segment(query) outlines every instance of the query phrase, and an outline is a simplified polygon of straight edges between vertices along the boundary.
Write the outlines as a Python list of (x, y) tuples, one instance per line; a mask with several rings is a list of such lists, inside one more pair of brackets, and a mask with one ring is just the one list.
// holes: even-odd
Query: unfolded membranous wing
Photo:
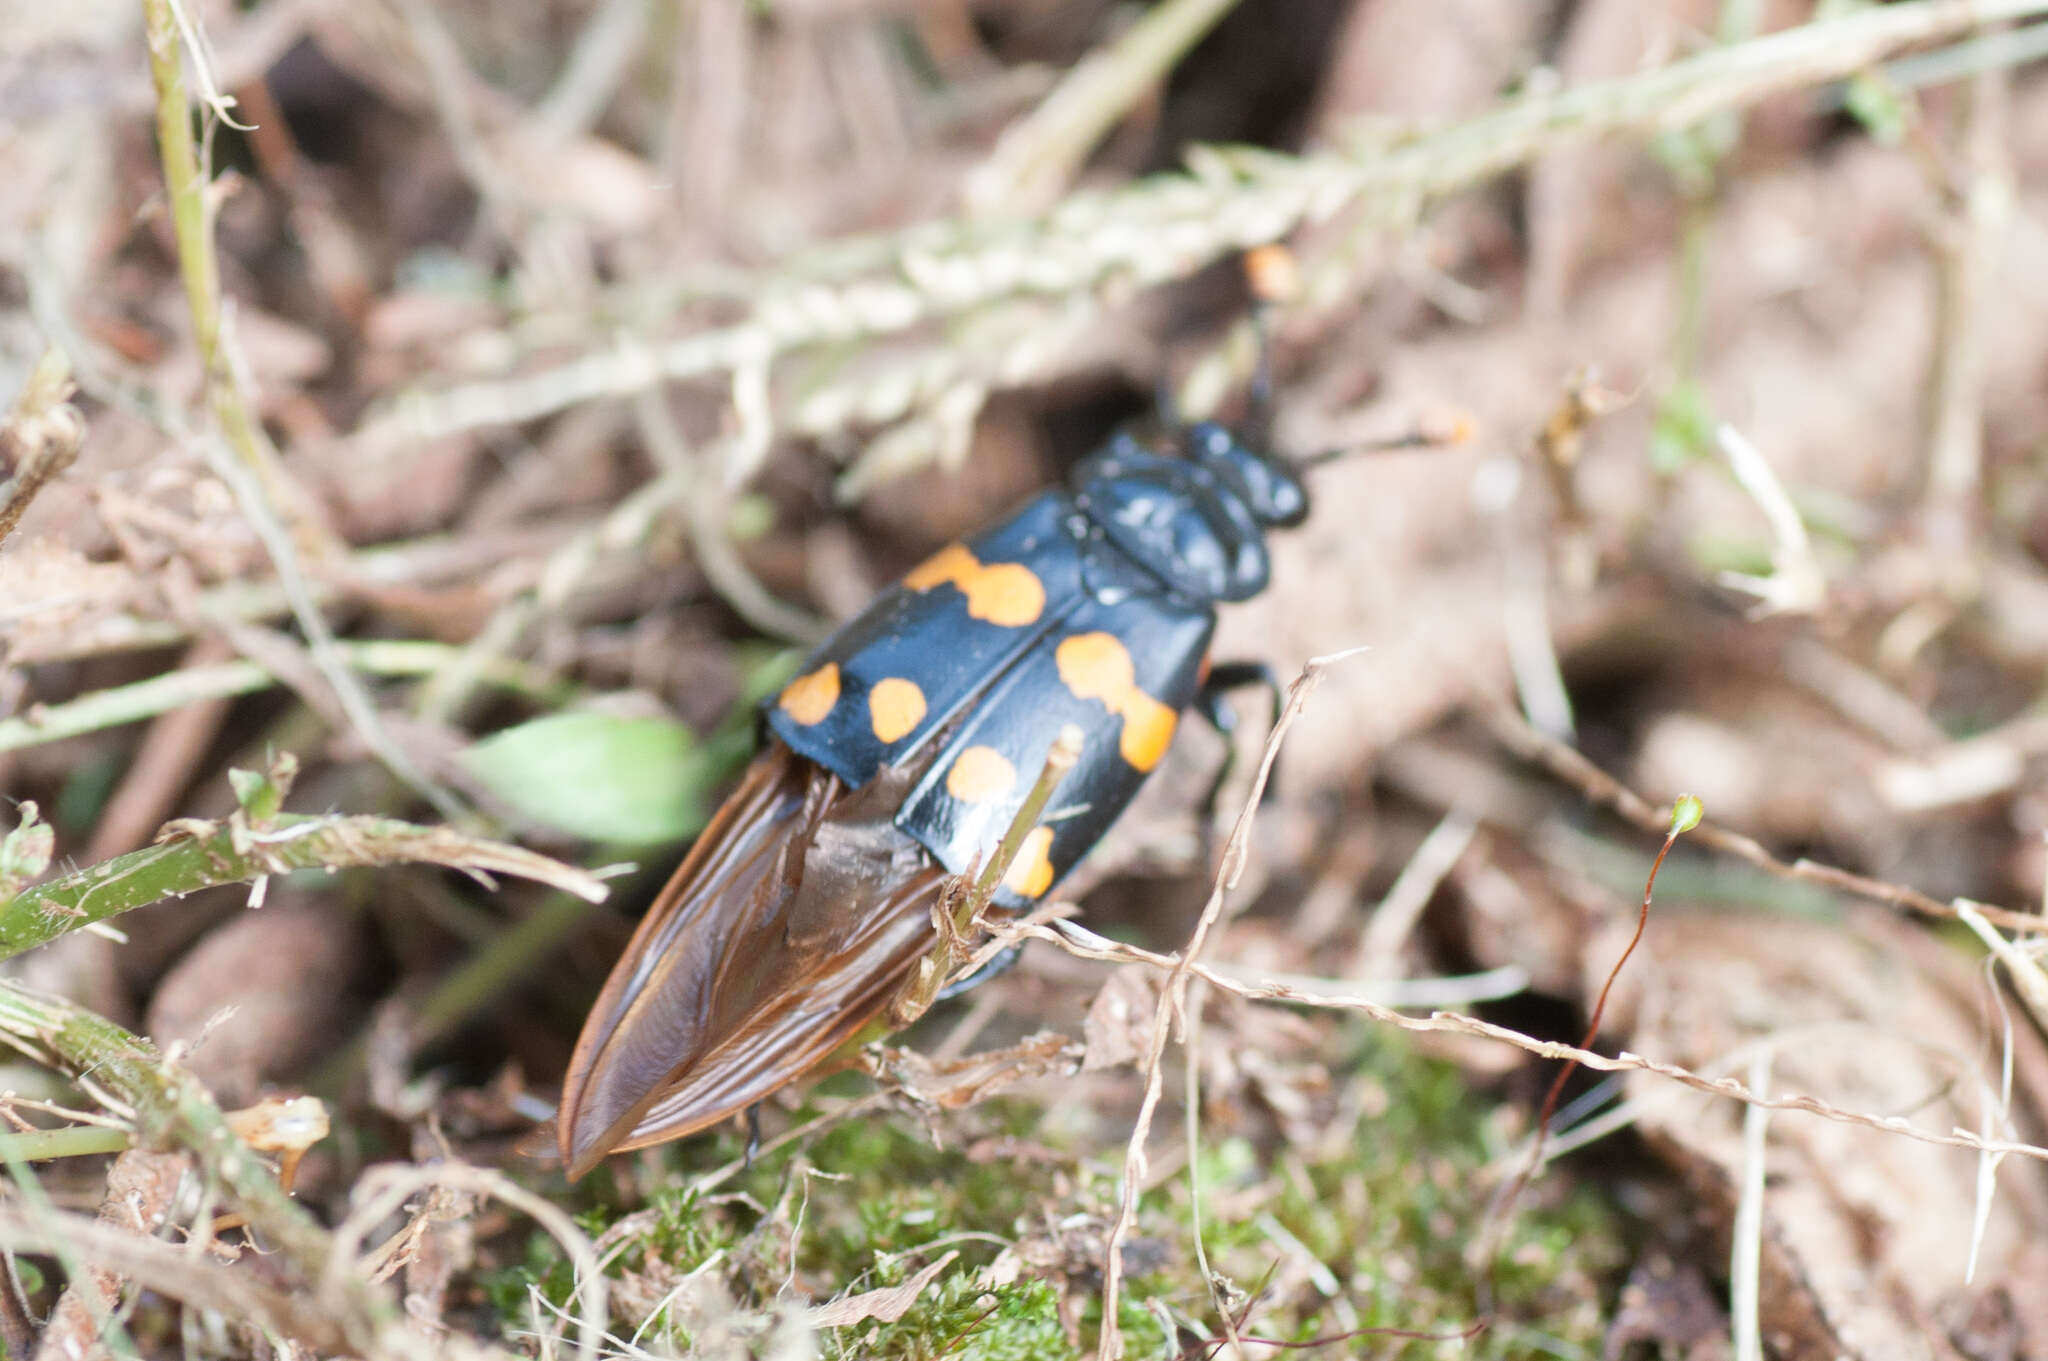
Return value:
[(857, 789), (777, 742), (752, 765), (642, 922), (593, 1009), (566, 1076), (557, 1133), (570, 1176), (579, 1178), (606, 1155), (688, 1134), (744, 1109), (816, 1066), (883, 1009), (935, 935), (931, 912), (948, 875), (892, 822), (911, 775), (886, 773)]

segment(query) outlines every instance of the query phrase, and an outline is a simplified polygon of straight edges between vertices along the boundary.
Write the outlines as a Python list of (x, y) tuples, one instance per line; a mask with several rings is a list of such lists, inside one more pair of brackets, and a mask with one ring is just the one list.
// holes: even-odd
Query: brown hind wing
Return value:
[(893, 825), (893, 814), (919, 770), (888, 771), (858, 790), (849, 790), (830, 772), (774, 742), (755, 760), (641, 923), (587, 1021), (565, 1080), (558, 1129), (564, 1163), (577, 1178), (610, 1153), (655, 1143), (703, 1128), (760, 1100), (822, 1061), (882, 1009), (935, 937), (931, 913), (948, 876), (921, 847)]

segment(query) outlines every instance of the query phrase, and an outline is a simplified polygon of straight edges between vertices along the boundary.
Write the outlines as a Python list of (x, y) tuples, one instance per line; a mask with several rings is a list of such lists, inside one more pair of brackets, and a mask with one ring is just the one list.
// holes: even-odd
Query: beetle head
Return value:
[(1306, 488), (1294, 470), (1275, 457), (1255, 451), (1228, 428), (1216, 422), (1201, 422), (1188, 429), (1188, 455), (1235, 492), (1262, 526), (1290, 528), (1301, 524), (1308, 514), (1309, 502)]

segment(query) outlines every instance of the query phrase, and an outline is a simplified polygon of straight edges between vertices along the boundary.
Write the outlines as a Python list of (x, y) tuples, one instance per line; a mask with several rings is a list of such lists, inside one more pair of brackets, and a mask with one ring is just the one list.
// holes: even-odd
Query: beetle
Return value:
[(561, 1155), (572, 1179), (613, 1153), (678, 1138), (749, 1108), (830, 1056), (886, 1006), (937, 936), (932, 911), (948, 881), (986, 861), (1010, 828), (1063, 725), (1079, 725), (1084, 743), (996, 890), (995, 907), (1016, 913), (1044, 896), (1106, 832), (1166, 753), (1182, 715), (1192, 707), (1227, 728), (1222, 692), (1266, 675), (1263, 667), (1208, 664), (1218, 605), (1257, 596), (1270, 580), (1267, 531), (1301, 524), (1310, 507), (1301, 469), (1220, 423), (1204, 422), (1177, 428), (1164, 449), (1122, 433), (1077, 466), (1067, 488), (1043, 493), (996, 525), (927, 559), (824, 642), (762, 711), (767, 742), (649, 910), (591, 1010), (566, 1074), (557, 1124)]

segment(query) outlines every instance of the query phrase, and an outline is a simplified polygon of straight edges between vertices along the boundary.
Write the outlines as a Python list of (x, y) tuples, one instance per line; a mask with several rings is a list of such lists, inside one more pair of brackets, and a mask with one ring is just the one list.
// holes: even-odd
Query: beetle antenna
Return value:
[(1155, 407), (1160, 424), (1170, 430), (1179, 428), (1177, 395), (1172, 377), (1163, 367), (1155, 379)]
[(1384, 438), (1334, 447), (1294, 460), (1294, 467), (1303, 470), (1357, 456), (1420, 448), (1450, 448), (1470, 441), (1474, 431), (1473, 420), (1462, 411), (1452, 411), (1425, 418), (1406, 431)]
[(1274, 424), (1275, 394), (1274, 390), (1272, 316), (1279, 305), (1297, 296), (1300, 285), (1298, 268), (1291, 252), (1279, 243), (1270, 243), (1248, 250), (1242, 259), (1245, 278), (1252, 300), (1250, 320), (1255, 340), (1254, 367), (1247, 401), (1246, 432), (1253, 444), (1260, 449), (1270, 449)]
[(1262, 450), (1270, 450), (1274, 431), (1275, 409), (1271, 327), (1272, 304), (1264, 299), (1255, 303), (1250, 315), (1256, 344), (1254, 367), (1247, 400), (1246, 432), (1254, 446)]

